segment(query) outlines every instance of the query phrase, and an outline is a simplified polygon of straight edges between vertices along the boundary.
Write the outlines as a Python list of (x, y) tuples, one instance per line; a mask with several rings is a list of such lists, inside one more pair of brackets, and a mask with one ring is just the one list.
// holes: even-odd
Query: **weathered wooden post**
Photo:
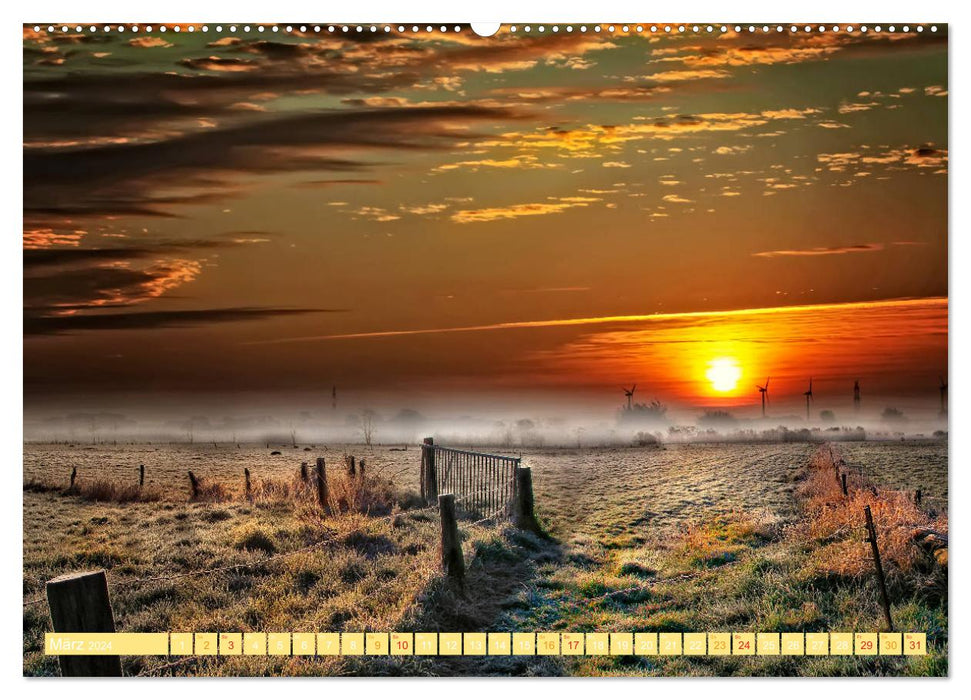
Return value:
[(922, 493), (921, 489), (917, 489), (915, 493), (914, 500), (915, 504), (919, 507), (921, 506), (922, 498)]
[(308, 483), (309, 478), (308, 469), (308, 462), (302, 462), (300, 468), (300, 481), (304, 484)]
[(427, 505), (433, 504), (438, 498), (438, 489), (435, 459), (434, 442), (432, 437), (428, 437), (423, 440), (423, 444), (424, 486), (424, 492)]
[(198, 497), (199, 493), (199, 482), (197, 478), (192, 471), (188, 471), (188, 477), (190, 481), (191, 493), (191, 497), (194, 499)]
[(531, 469), (527, 467), (520, 467), (516, 473), (517, 485), (516, 500), (513, 513), (515, 526), (520, 529), (530, 531), (536, 534), (544, 534), (542, 529), (534, 514), (534, 499), (531, 476)]
[(365, 468), (366, 466), (364, 457), (362, 458), (358, 466), (358, 475), (363, 479), (365, 475)]
[(139, 486), (140, 488), (144, 486), (145, 468), (143, 464), (139, 468)]
[(353, 455), (349, 455), (345, 457), (345, 466), (347, 470), (348, 475), (354, 476), (356, 472), (356, 459)]
[(845, 498), (848, 496), (847, 479), (846, 472), (841, 475), (841, 480), (842, 492)]
[(451, 580), (457, 581), (461, 585), (464, 580), (464, 557), (462, 552), (458, 529), (455, 507), (455, 498), (453, 494), (443, 494), (438, 497), (441, 525), (441, 558), (443, 569)]
[(316, 480), (318, 504), (321, 510), (326, 516), (330, 516), (330, 510), (326, 477), (325, 460), (322, 456), (316, 459)]
[(868, 535), (867, 540), (871, 545), (880, 592), (883, 610), (887, 625), (887, 631), (893, 631), (893, 624), (891, 616), (889, 598), (886, 586), (884, 574), (877, 542), (875, 526), (872, 517), (871, 510), (869, 506), (864, 507)]
[[(60, 576), (47, 582), (46, 589), (53, 631), (57, 633), (115, 633), (115, 627), (109, 598), (105, 570), (91, 572), (73, 573)], [(59, 660), (62, 676), (74, 677), (97, 676), (122, 676), (120, 656), (88, 656), (60, 655)]]
[(77, 474), (77, 470), (76, 466), (72, 468), (70, 479), (70, 487), (69, 485), (70, 490), (74, 490)]
[(246, 499), (250, 499), (252, 495), (251, 482), (251, 476), (250, 472), (248, 468), (244, 468), (245, 494)]

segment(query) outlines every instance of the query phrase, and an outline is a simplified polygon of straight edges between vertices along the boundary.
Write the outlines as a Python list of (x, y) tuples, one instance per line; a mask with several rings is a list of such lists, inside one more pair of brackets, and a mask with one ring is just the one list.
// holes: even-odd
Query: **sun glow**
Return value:
[(712, 388), (716, 391), (721, 392), (729, 392), (736, 388), (738, 382), (741, 376), (741, 370), (736, 360), (732, 358), (721, 357), (711, 361), (706, 372), (706, 376), (711, 383)]

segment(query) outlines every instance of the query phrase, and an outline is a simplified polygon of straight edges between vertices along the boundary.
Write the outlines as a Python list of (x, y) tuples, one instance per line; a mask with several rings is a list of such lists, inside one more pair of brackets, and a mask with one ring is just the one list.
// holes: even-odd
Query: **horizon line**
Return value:
[(531, 321), (513, 321), (478, 325), (435, 328), (390, 330), (280, 338), (244, 342), (240, 345), (262, 345), (320, 341), (392, 337), (418, 335), (560, 327), (653, 321), (660, 321), (721, 316), (759, 315), (777, 313), (840, 309), (856, 309), (948, 303), (949, 296), (934, 296), (930, 297), (903, 297), (871, 301), (841, 302), (723, 310), (717, 311), (696, 311), (585, 317)]

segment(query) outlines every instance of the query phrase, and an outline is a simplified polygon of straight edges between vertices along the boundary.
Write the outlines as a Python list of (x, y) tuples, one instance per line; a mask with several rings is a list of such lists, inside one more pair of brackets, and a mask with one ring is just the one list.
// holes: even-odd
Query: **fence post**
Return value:
[(531, 476), (531, 469), (527, 467), (520, 467), (516, 473), (517, 487), (516, 500), (514, 508), (514, 523), (517, 528), (530, 531), (536, 534), (543, 534), (542, 528), (534, 516), (534, 499)]
[(72, 468), (70, 479), (70, 485), (69, 487), (72, 491), (74, 488), (77, 475), (77, 470), (76, 466)]
[(435, 459), (434, 442), (432, 437), (428, 437), (423, 440), (424, 485), (424, 489), (426, 504), (431, 504), (438, 500), (438, 489)]
[(300, 468), (300, 479), (303, 484), (307, 484), (309, 479), (308, 468), (308, 462), (302, 462)]
[[(109, 598), (105, 570), (91, 572), (73, 573), (57, 577), (47, 582), (46, 589), (53, 631), (59, 633), (115, 633), (115, 627)], [(122, 676), (120, 656), (84, 656), (60, 655), (59, 662), (62, 676), (72, 677), (99, 676)]]
[(438, 497), (441, 525), (441, 557), (443, 569), (450, 578), (462, 584), (464, 577), (464, 558), (461, 547), (455, 509), (455, 498), (453, 494), (443, 494)]
[(316, 461), (316, 471), (317, 493), (318, 503), (322, 511), (326, 516), (330, 516), (330, 509), (328, 499), (328, 491), (326, 477), (325, 462), (325, 458), (319, 457)]
[(251, 498), (251, 477), (250, 472), (248, 468), (244, 468), (245, 491), (245, 495), (247, 499)]
[(921, 506), (922, 498), (922, 493), (921, 489), (917, 489), (915, 493), (914, 500), (915, 504), (919, 507)]
[(847, 479), (846, 472), (841, 475), (841, 480), (842, 492), (845, 498), (848, 496)]
[(881, 597), (882, 606), (888, 629), (887, 631), (893, 631), (893, 624), (891, 616), (889, 598), (886, 586), (884, 574), (876, 537), (876, 531), (872, 517), (871, 510), (869, 506), (864, 507), (868, 535), (867, 540), (871, 545)]
[(144, 486), (145, 470), (144, 465), (140, 465), (139, 470), (139, 486), (140, 488)]
[(191, 491), (192, 498), (197, 498), (199, 494), (199, 483), (197, 478), (192, 471), (188, 471), (188, 477), (190, 481)]
[(345, 464), (347, 471), (348, 475), (354, 476), (356, 472), (356, 459), (353, 455), (345, 456)]
[(365, 475), (365, 466), (366, 466), (364, 457), (362, 458), (358, 466), (358, 468), (359, 476), (363, 479)]

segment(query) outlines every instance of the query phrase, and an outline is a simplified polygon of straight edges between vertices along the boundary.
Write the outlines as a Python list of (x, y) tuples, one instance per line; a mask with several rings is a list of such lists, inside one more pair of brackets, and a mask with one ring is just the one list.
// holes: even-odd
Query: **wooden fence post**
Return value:
[(72, 491), (74, 488), (77, 475), (77, 470), (76, 466), (72, 468), (70, 479), (70, 485), (69, 487)]
[(919, 507), (921, 506), (922, 498), (922, 493), (921, 489), (917, 489), (915, 493), (914, 500), (915, 504)]
[(542, 529), (534, 514), (534, 499), (531, 476), (531, 469), (527, 467), (520, 467), (516, 473), (517, 485), (516, 501), (514, 507), (514, 523), (517, 528), (530, 531), (536, 534), (544, 534)]
[(889, 598), (886, 586), (884, 574), (877, 542), (875, 526), (872, 517), (870, 506), (865, 506), (864, 509), (868, 534), (867, 540), (871, 545), (881, 597), (882, 606), (888, 629), (887, 631), (893, 632), (893, 624), (891, 616)]
[(356, 472), (356, 459), (353, 455), (345, 456), (345, 466), (347, 470), (348, 475), (354, 476)]
[(190, 481), (191, 490), (191, 494), (192, 498), (197, 498), (199, 494), (199, 482), (197, 478), (192, 471), (188, 471), (188, 477)]
[[(115, 633), (115, 627), (109, 598), (105, 570), (91, 572), (75, 573), (60, 576), (47, 582), (46, 589), (53, 631), (59, 633)], [(120, 656), (83, 656), (63, 655), (58, 657), (62, 676), (74, 677), (97, 676), (122, 676)]]
[(250, 499), (252, 494), (251, 487), (251, 477), (250, 472), (248, 468), (244, 468), (245, 494), (246, 499)]
[(426, 449), (424, 444), (422, 444), (420, 452), (420, 472), (419, 476), (420, 494), (422, 503), (427, 505), (428, 501), (426, 491), (427, 480), (426, 471)]
[(438, 497), (441, 525), (441, 557), (443, 569), (450, 578), (462, 584), (464, 580), (464, 558), (460, 543), (455, 507), (455, 498), (453, 494), (443, 494)]
[(435, 459), (434, 442), (432, 437), (428, 437), (423, 440), (423, 454), (424, 478), (423, 482), (424, 486), (425, 502), (429, 505), (438, 500), (438, 489)]
[(308, 469), (308, 462), (302, 462), (300, 468), (300, 477), (301, 483), (305, 484), (308, 483), (309, 478)]
[(326, 516), (330, 516), (330, 510), (328, 498), (328, 491), (326, 477), (325, 460), (322, 456), (316, 459), (316, 479), (318, 503), (322, 511)]
[(365, 468), (366, 466), (364, 457), (362, 458), (358, 466), (358, 470), (359, 476), (363, 479), (365, 475)]
[(144, 486), (145, 468), (143, 464), (139, 468), (139, 486), (140, 488)]
[(842, 492), (845, 498), (848, 496), (847, 479), (846, 472), (841, 475), (841, 480)]

